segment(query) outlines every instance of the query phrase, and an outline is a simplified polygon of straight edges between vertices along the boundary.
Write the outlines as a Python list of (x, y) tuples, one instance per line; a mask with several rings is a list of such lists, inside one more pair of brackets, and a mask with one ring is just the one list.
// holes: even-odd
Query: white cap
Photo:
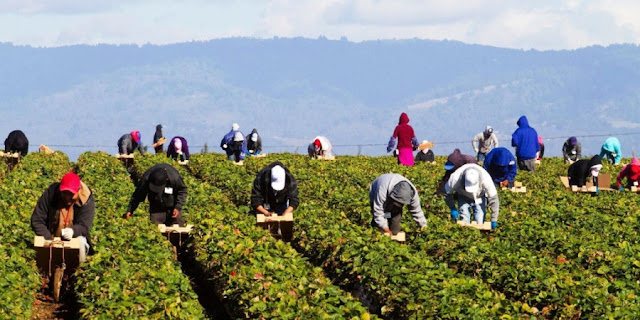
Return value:
[(465, 190), (470, 193), (474, 194), (479, 188), (479, 175), (477, 171), (472, 169), (465, 171)]
[(239, 131), (235, 133), (234, 137), (234, 141), (243, 141), (244, 139), (244, 138), (241, 132), (239, 132)]
[(274, 190), (279, 191), (284, 189), (286, 176), (285, 175), (285, 171), (281, 166), (277, 165), (271, 169), (271, 185)]
[(253, 133), (251, 136), (251, 140), (254, 142), (257, 142), (258, 138), (258, 137), (257, 133)]
[(235, 131), (239, 130), (239, 125), (237, 123), (233, 123), (232, 126), (232, 130)]

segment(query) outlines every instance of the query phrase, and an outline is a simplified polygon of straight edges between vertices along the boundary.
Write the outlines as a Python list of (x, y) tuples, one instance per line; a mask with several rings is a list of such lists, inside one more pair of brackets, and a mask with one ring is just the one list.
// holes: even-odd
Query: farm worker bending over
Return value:
[(139, 154), (144, 154), (141, 141), (141, 135), (139, 131), (133, 131), (128, 134), (124, 134), (118, 141), (119, 154), (124, 154), (126, 155), (133, 154), (136, 149), (141, 153)]
[(473, 138), (472, 143), (473, 148), (477, 155), (477, 161), (483, 162), (486, 156), (493, 148), (497, 148), (499, 146), (497, 136), (493, 133), (493, 129), (491, 126), (487, 126), (483, 132), (479, 133)]
[(517, 174), (517, 169), (516, 160), (512, 153), (507, 149), (503, 147), (498, 147), (489, 152), (483, 164), (484, 169), (490, 174), (496, 187), (500, 186), (512, 188), (514, 185), (514, 181)]
[(167, 156), (175, 160), (183, 161), (187, 161), (190, 159), (190, 155), (188, 145), (186, 139), (179, 136), (177, 136), (172, 138), (167, 150)]
[(520, 170), (535, 171), (535, 161), (538, 155), (538, 151), (540, 151), (540, 144), (538, 140), (538, 135), (535, 129), (529, 126), (527, 118), (523, 114), (517, 122), (518, 127), (512, 135), (512, 146), (516, 148), (516, 154), (518, 166)]
[(181, 214), (181, 210), (187, 199), (187, 188), (177, 170), (173, 167), (167, 164), (157, 164), (145, 171), (140, 180), (130, 200), (125, 217), (130, 218), (137, 208), (140, 202), (143, 202), (147, 197), (149, 200), (149, 206), (150, 220), (157, 224), (164, 224), (168, 226), (175, 224), (184, 225), (184, 221)]
[[(461, 213), (463, 222), (470, 223), (470, 210), (473, 208), (475, 212), (475, 221), (479, 224), (483, 224), (487, 200), (492, 212), (491, 217), (491, 229), (497, 228), (497, 221), (499, 213), (499, 201), (496, 188), (489, 173), (477, 164), (466, 164), (455, 171), (451, 176), (445, 186), (445, 201), (447, 205), (451, 210), (451, 216), (454, 221), (458, 220)], [(454, 203), (453, 198), (455, 192), (458, 197), (458, 204), (459, 212)]]
[(435, 161), (435, 157), (433, 151), (429, 148), (432, 148), (434, 144), (433, 143), (426, 140), (423, 140), (421, 144), (420, 144), (418, 148), (419, 150), (415, 158), (415, 161), (426, 162), (433, 162)]
[(406, 178), (399, 174), (389, 173), (380, 176), (373, 181), (369, 191), (369, 196), (371, 212), (373, 216), (371, 223), (372, 227), (375, 227), (387, 234), (392, 235), (396, 235), (401, 229), (401, 222), (403, 206), (407, 205), (409, 210), (417, 224), (421, 227), (426, 227), (426, 218), (421, 208), (420, 201), (416, 187)]
[(569, 163), (571, 164), (581, 159), (581, 143), (577, 141), (577, 137), (573, 136), (567, 139), (563, 145), (562, 152), (563, 153), (564, 163)]
[(91, 241), (90, 233), (95, 213), (95, 204), (93, 195), (91, 191), (80, 179), (75, 173), (70, 172), (64, 175), (60, 182), (53, 183), (46, 189), (39, 199), (34, 209), (31, 219), (31, 226), (36, 235), (41, 236), (48, 240), (52, 240), (55, 237), (60, 237), (64, 240), (70, 240), (73, 238), (79, 238), (82, 244), (80, 251), (80, 263), (86, 259), (86, 255), (93, 252)]
[(245, 158), (246, 151), (245, 146), (246, 148), (246, 144), (244, 136), (240, 131), (236, 131), (234, 135), (233, 140), (231, 143), (231, 148), (233, 152), (234, 158), (236, 163), (242, 161), (240, 160)]
[(246, 143), (243, 143), (241, 147), (243, 151), (237, 156), (235, 155), (234, 148), (233, 143), (234, 145), (234, 138), (236, 137), (236, 133), (240, 133), (244, 138), (244, 136), (239, 130), (239, 125), (233, 122), (231, 131), (226, 134), (221, 141), (220, 147), (225, 151), (227, 155), (227, 159), (230, 161), (234, 161), (238, 162), (244, 160), (245, 156), (246, 148)]
[(395, 128), (393, 134), (388, 142), (387, 152), (391, 152), (397, 148), (398, 152), (398, 164), (409, 166), (413, 166), (414, 164), (413, 150), (417, 149), (419, 145), (413, 129), (409, 124), (409, 118), (407, 114), (403, 112), (400, 116), (399, 123)]
[(635, 186), (638, 187), (640, 183), (640, 161), (634, 157), (631, 163), (623, 167), (617, 177), (617, 186), (621, 192), (623, 190), (623, 186), (621, 184), (622, 181), (626, 176), (627, 180), (627, 187)]
[(445, 172), (444, 176), (442, 177), (437, 189), (436, 194), (442, 194), (444, 190), (444, 187), (452, 173), (456, 170), (462, 166), (466, 164), (471, 163), (477, 164), (476, 158), (470, 155), (462, 154), (460, 150), (456, 148), (453, 153), (448, 156), (447, 161), (444, 166)]
[(163, 128), (161, 124), (156, 125), (156, 130), (154, 134), (153, 141), (153, 145), (152, 145), (154, 149), (156, 154), (164, 152), (163, 145), (159, 140), (164, 137), (162, 132), (162, 128)]
[(297, 183), (294, 177), (289, 171), (285, 165), (278, 161), (275, 161), (259, 171), (253, 183), (251, 198), (251, 206), (256, 214), (264, 214), (265, 216), (282, 215), (292, 212), (298, 207), (299, 203)]
[(586, 159), (580, 160), (576, 162), (569, 166), (568, 171), (569, 184), (579, 186), (577, 187), (582, 187), (586, 185), (586, 180), (589, 176), (593, 176), (593, 182), (594, 186), (597, 186), (597, 178), (600, 171), (602, 167), (601, 159), (598, 155), (594, 155), (591, 159), (587, 160)]
[(262, 150), (262, 142), (261, 137), (260, 137), (256, 128), (254, 128), (250, 134), (247, 140), (247, 155), (251, 155), (255, 156), (260, 154)]
[(332, 155), (331, 150), (332, 150), (332, 146), (330, 142), (326, 137), (322, 136), (317, 136), (314, 140), (308, 147), (308, 153), (311, 158), (315, 158), (318, 156), (328, 156)]
[(619, 164), (621, 159), (621, 145), (618, 139), (614, 137), (610, 137), (605, 140), (601, 148), (600, 158), (607, 161), (612, 164)]
[(4, 143), (5, 144), (4, 151), (8, 153), (13, 153), (18, 152), (22, 156), (27, 156), (29, 143), (27, 138), (23, 132), (19, 130), (15, 130), (10, 132)]

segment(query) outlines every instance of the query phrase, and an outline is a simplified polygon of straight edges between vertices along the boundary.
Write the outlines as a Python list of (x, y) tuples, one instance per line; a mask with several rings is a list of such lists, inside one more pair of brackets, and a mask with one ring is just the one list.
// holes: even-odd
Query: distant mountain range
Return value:
[(546, 141), (546, 154), (558, 156), (563, 142), (571, 135), (579, 136), (586, 156), (596, 153), (607, 135), (619, 133), (624, 158), (640, 150), (640, 47), (633, 45), (596, 46), (570, 51), (527, 51), (466, 44), (453, 41), (405, 40), (370, 41), (357, 43), (324, 39), (286, 38), (262, 39), (232, 38), (161, 46), (108, 45), (38, 48), (0, 44), (0, 105), (4, 118), (0, 125), (0, 136), (18, 128), (26, 133), (34, 149), (43, 142), (74, 157), (86, 150), (104, 150), (115, 154), (118, 137), (127, 132), (140, 129), (145, 144), (150, 144), (157, 123), (164, 124), (167, 138), (177, 134), (186, 137), (195, 152), (207, 142), (209, 151), (219, 151), (219, 141), (235, 121), (247, 135), (255, 126), (261, 134), (266, 152), (306, 152), (306, 146), (316, 134), (329, 137), (337, 154), (382, 155), (401, 112), (408, 114), (419, 140), (435, 141), (434, 153), (444, 155), (459, 147), (464, 153), (472, 153), (470, 140), (487, 125), (493, 125), (503, 146), (508, 146), (519, 116), (527, 115), (531, 124)]

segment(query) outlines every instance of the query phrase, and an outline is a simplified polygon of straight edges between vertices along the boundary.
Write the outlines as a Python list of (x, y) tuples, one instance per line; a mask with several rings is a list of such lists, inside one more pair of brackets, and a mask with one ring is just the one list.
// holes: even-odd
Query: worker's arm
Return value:
[(387, 190), (379, 186), (376, 190), (370, 191), (370, 201), (372, 202), (371, 211), (375, 224), (386, 232), (390, 232), (387, 219), (384, 215), (384, 203), (386, 200)]
[(425, 227), (427, 223), (424, 213), (421, 207), (420, 200), (419, 196), (416, 189), (416, 193), (412, 199), (408, 207), (409, 211), (412, 215), (414, 221), (421, 227)]
[(148, 182), (149, 172), (145, 172), (131, 197), (130, 201), (128, 206), (127, 213), (132, 215), (137, 208), (140, 202), (143, 202), (147, 196), (148, 192)]
[(73, 237), (83, 236), (87, 237), (92, 226), (95, 214), (95, 202), (92, 194), (87, 201), (78, 211), (74, 213), (74, 223), (72, 227), (73, 231)]
[(254, 210), (259, 212), (265, 214), (266, 210), (263, 206), (265, 202), (263, 195), (262, 185), (261, 182), (264, 175), (266, 171), (261, 171), (256, 178), (253, 183), (252, 191), (251, 196), (251, 206)]
[(479, 150), (478, 149), (478, 142), (479, 138), (476, 134), (472, 140), (472, 146), (474, 150), (475, 153), (477, 154)]
[(498, 140), (496, 135), (494, 134), (496, 133), (492, 133), (491, 136), (492, 141), (493, 139), (494, 148), (498, 148), (499, 146), (499, 140)]
[(50, 188), (48, 188), (41, 196), (38, 201), (35, 207), (31, 217), (31, 224), (32, 228), (36, 235), (41, 236), (48, 240), (52, 240), (53, 236), (49, 230), (47, 226), (48, 213), (51, 208), (49, 204), (50, 196), (49, 192)]
[(179, 210), (181, 210), (187, 200), (188, 190), (187, 186), (186, 186), (181, 177), (176, 177), (175, 182), (171, 182), (176, 184), (174, 186), (174, 190), (176, 193), (177, 191), (175, 208)]

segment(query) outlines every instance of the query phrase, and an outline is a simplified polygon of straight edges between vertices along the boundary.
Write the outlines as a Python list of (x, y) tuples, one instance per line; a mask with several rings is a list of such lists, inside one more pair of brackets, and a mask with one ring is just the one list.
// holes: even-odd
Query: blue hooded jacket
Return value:
[[(233, 155), (234, 153), (233, 149), (231, 147), (236, 132), (239, 132), (237, 131), (232, 130), (225, 134), (225, 135), (221, 141), (220, 146), (225, 152), (226, 152), (227, 156)], [(242, 147), (242, 151), (240, 155), (240, 159), (244, 161), (247, 151), (247, 139), (245, 139)], [(227, 148), (224, 148), (225, 143), (227, 146)]]
[(512, 153), (507, 149), (503, 147), (497, 147), (490, 151), (486, 156), (483, 166), (491, 176), (494, 182), (498, 183), (507, 180), (513, 182), (517, 174), (517, 167), (516, 160)]
[[(614, 164), (619, 164), (621, 159), (621, 145), (618, 139), (614, 137), (610, 137), (606, 139), (601, 148), (600, 157), (603, 160), (609, 159), (613, 159)], [(615, 152), (615, 158), (613, 155)]]
[(538, 142), (538, 135), (535, 129), (529, 126), (526, 116), (521, 116), (517, 122), (518, 127), (512, 135), (512, 146), (516, 148), (516, 157), (520, 160), (525, 160), (532, 159), (536, 158), (536, 153), (540, 150), (540, 146)]

